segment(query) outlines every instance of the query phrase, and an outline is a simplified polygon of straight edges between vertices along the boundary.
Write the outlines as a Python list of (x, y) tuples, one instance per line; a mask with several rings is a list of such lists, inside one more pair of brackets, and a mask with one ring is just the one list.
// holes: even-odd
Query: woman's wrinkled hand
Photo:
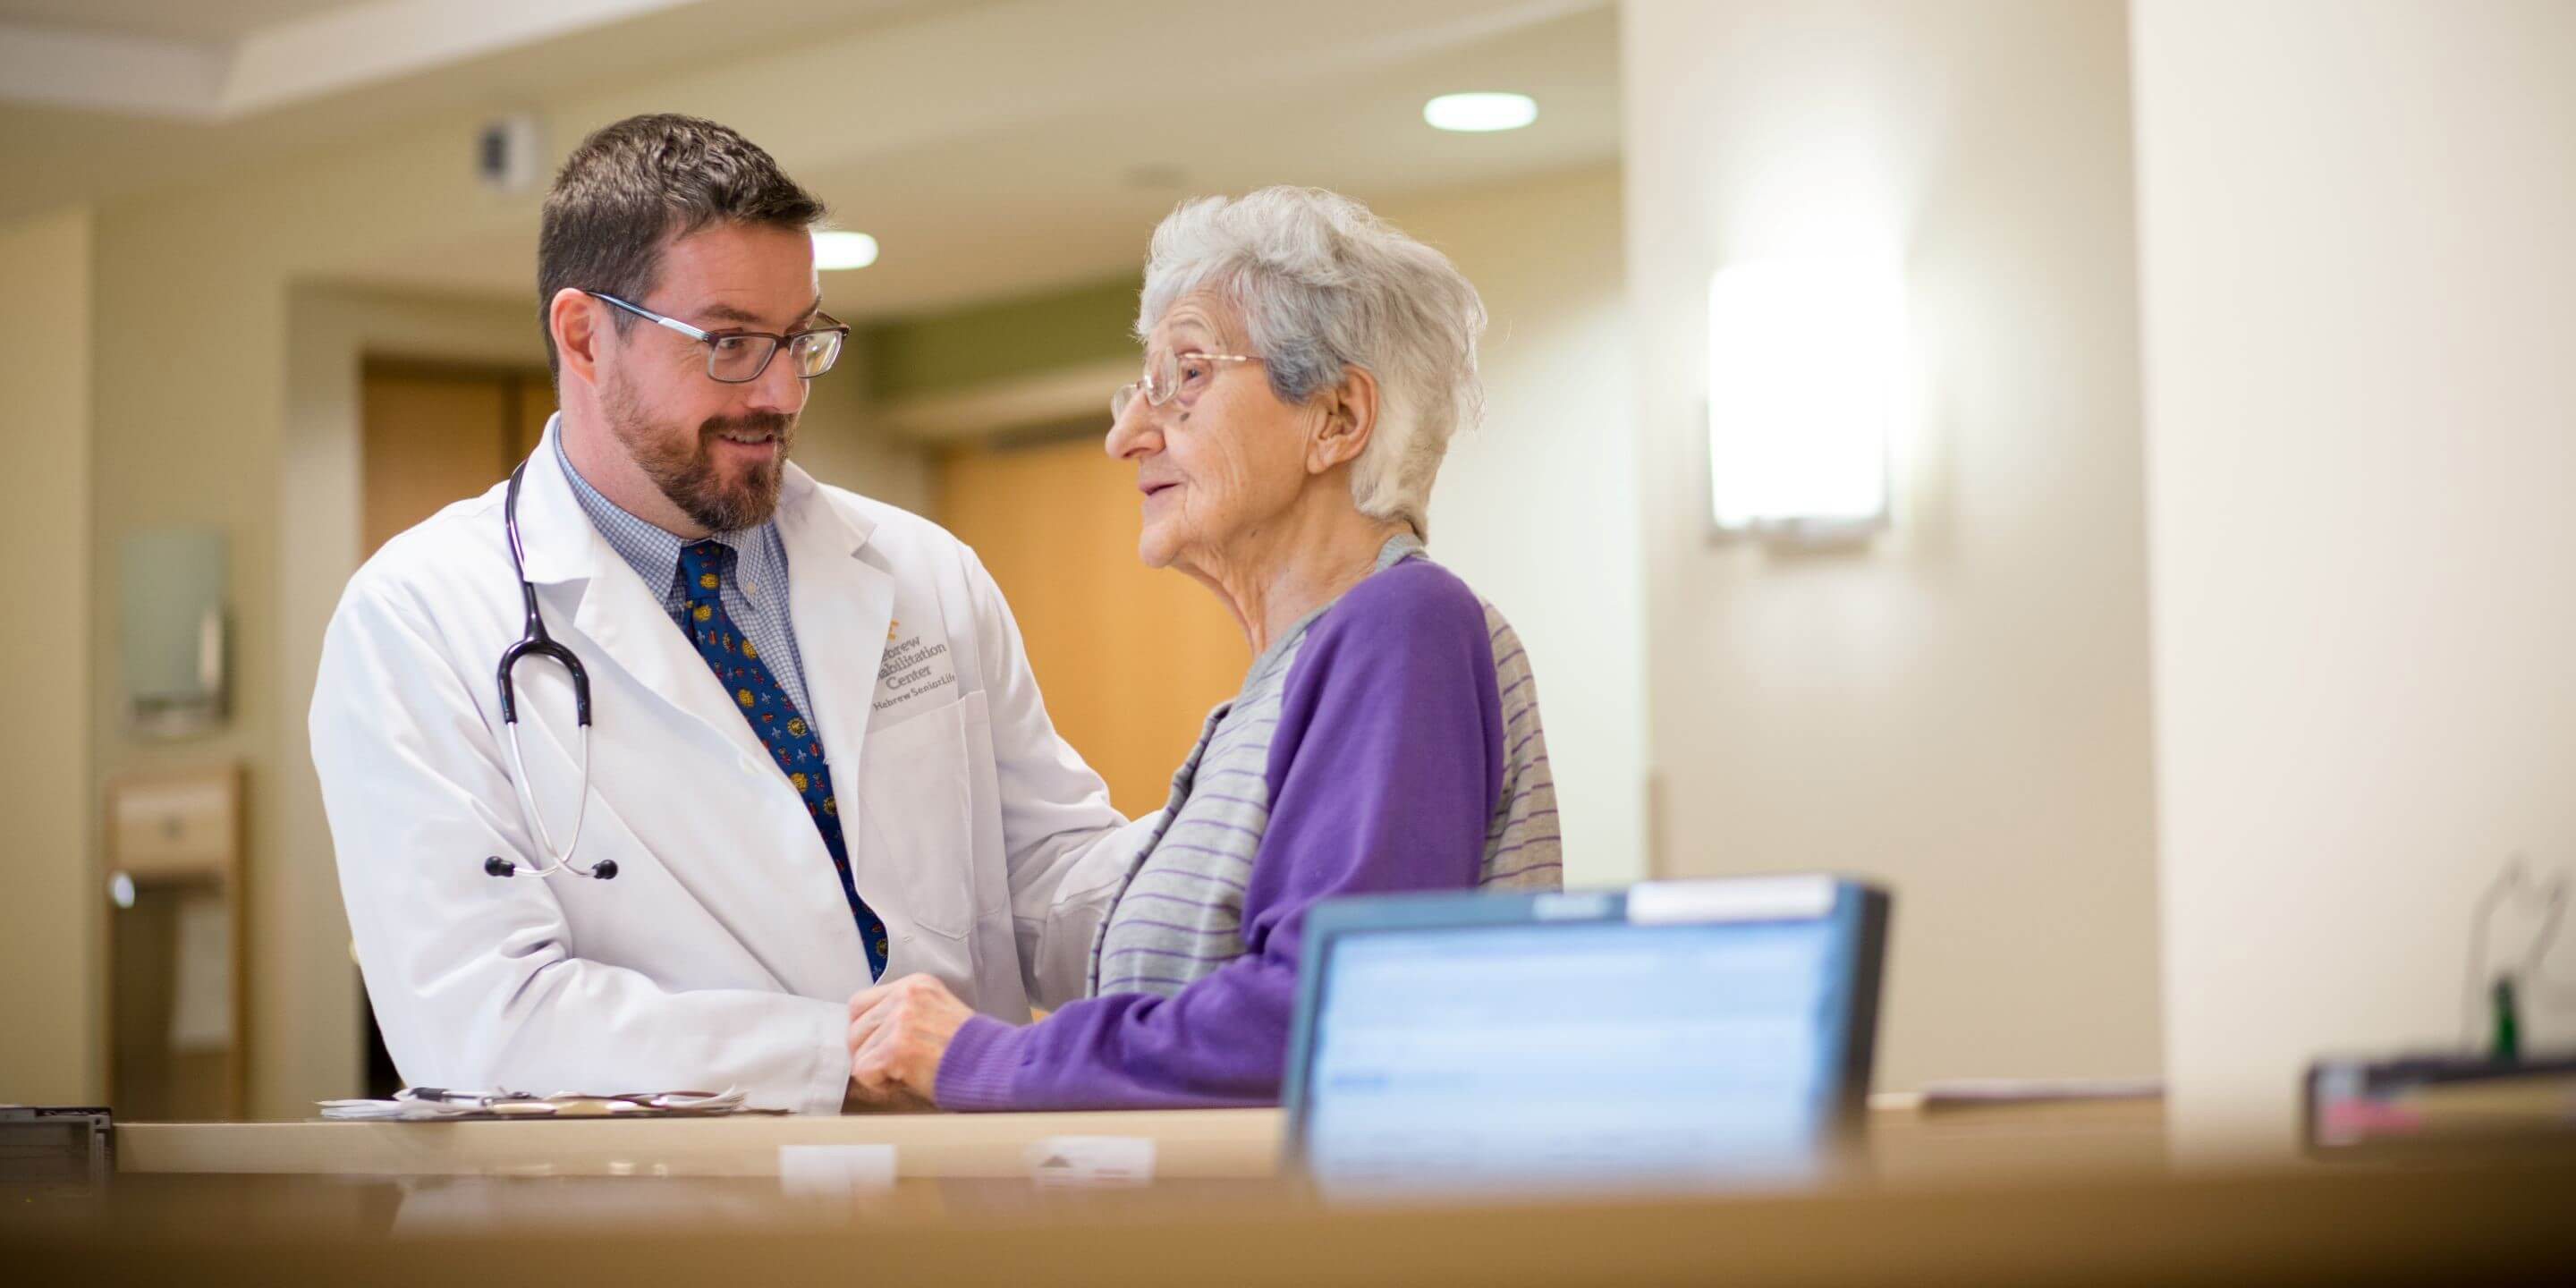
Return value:
[(849, 1100), (862, 1107), (893, 1107), (934, 1102), (938, 1067), (954, 1035), (974, 1013), (934, 976), (914, 974), (858, 992), (850, 999), (847, 1041), (850, 1057)]

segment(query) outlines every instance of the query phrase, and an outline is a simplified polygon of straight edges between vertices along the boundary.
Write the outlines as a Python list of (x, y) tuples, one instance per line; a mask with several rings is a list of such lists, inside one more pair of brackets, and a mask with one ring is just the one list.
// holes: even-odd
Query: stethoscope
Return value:
[[(587, 810), (591, 718), (589, 682), (585, 667), (573, 651), (550, 638), (541, 618), (536, 593), (525, 572), (522, 540), (516, 516), (516, 506), (526, 465), (523, 461), (510, 475), (505, 496), (504, 520), (510, 554), (526, 610), (522, 637), (502, 652), (497, 674), (502, 717), (509, 733), (515, 791), (525, 815), (535, 827), (540, 850), (551, 861), (533, 870), (540, 878), (566, 873), (603, 880), (614, 879), (619, 869), (614, 859), (603, 859), (586, 871), (571, 863)], [(529, 656), (557, 661), (567, 672), (572, 682), (579, 746), (580, 784), (572, 833), (566, 846), (558, 854), (530, 791), (521, 748), (512, 668)], [(519, 865), (498, 855), (486, 858), (483, 869), (488, 875), (505, 878), (515, 875)]]

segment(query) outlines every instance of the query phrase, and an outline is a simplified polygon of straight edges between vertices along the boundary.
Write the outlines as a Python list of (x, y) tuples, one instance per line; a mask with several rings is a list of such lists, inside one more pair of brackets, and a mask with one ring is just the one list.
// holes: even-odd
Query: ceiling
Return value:
[(98, 201), (208, 181), (264, 162), (349, 148), (444, 114), (519, 110), (596, 86), (636, 82), (810, 38), (821, 28), (846, 39), (932, 13), (965, 11), (990, 0), (298, 0), (0, 0), (0, 173), (39, 176), (40, 182), (0, 185), (0, 220), (67, 200)]
[[(661, 107), (659, 85), (686, 111), (712, 98), (834, 207), (836, 223), (877, 235), (884, 252), (876, 267), (826, 278), (835, 313), (852, 320), (906, 314), (1102, 276), (1136, 266), (1152, 224), (1182, 196), (1286, 182), (1334, 187), (1378, 203), (1616, 158), (1620, 133), (1615, 10), (1579, 0), (1349, 5), (1317, 16), (1378, 22), (1340, 42), (1334, 30), (1281, 29), (1269, 5), (1203, 8), (1188, 23), (1129, 0), (864, 0), (825, 6), (769, 0), (554, 0), (597, 21), (533, 34), (520, 27), (444, 62), (404, 65), (373, 81), (212, 118), (26, 102), (0, 57), (0, 172), (47, 174), (41, 194), (0, 190), (0, 219), (38, 201), (93, 200), (194, 183), (264, 159), (328, 153), (459, 113), (603, 100)], [(0, 24), (81, 21), (120, 40), (223, 42), (411, 8), (416, 0), (252, 0), (222, 5), (123, 0), (0, 0)], [(528, 288), (536, 241), (533, 217), (516, 217), (422, 242), (383, 245), (330, 268), (332, 280), (378, 287), (514, 298)], [(1424, 98), (1459, 89), (1514, 89), (1540, 100), (1538, 123), (1504, 135), (1447, 135), (1421, 123)], [(448, 17), (485, 0), (439, 0)], [(1027, 30), (1026, 48), (992, 37)]]
[(356, 8), (369, 0), (220, 0), (174, 3), (169, 0), (0, 0), (0, 22), (153, 40), (233, 42), (265, 28), (335, 10)]

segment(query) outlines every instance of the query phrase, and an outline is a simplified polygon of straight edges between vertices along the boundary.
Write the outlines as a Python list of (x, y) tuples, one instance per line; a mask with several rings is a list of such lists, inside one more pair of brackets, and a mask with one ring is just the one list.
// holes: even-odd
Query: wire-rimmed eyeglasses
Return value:
[(1263, 360), (1255, 356), (1195, 351), (1175, 354), (1169, 352), (1148, 360), (1142, 379), (1119, 387), (1112, 395), (1110, 405), (1114, 420), (1122, 417), (1140, 391), (1149, 405), (1159, 407), (1184, 394), (1194, 397), (1212, 378), (1216, 364), (1258, 362)]
[(800, 378), (809, 380), (829, 370), (835, 363), (851, 328), (826, 314), (817, 314), (827, 325), (787, 335), (739, 331), (709, 332), (601, 292), (584, 290), (587, 295), (688, 337), (708, 347), (708, 376), (722, 383), (748, 383), (759, 378), (783, 346), (789, 354), (792, 367)]

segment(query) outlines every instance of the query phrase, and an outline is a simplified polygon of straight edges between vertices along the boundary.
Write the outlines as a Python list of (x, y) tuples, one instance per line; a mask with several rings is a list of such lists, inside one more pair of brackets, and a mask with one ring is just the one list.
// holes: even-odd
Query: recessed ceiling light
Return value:
[(1537, 105), (1531, 97), (1522, 94), (1497, 92), (1471, 92), (1440, 95), (1429, 100), (1422, 111), (1426, 123), (1438, 129), (1461, 132), (1490, 132), (1517, 129), (1531, 124), (1537, 117)]
[(826, 230), (813, 232), (812, 237), (816, 268), (826, 271), (866, 268), (878, 261), (879, 249), (876, 239), (866, 233), (847, 231)]

